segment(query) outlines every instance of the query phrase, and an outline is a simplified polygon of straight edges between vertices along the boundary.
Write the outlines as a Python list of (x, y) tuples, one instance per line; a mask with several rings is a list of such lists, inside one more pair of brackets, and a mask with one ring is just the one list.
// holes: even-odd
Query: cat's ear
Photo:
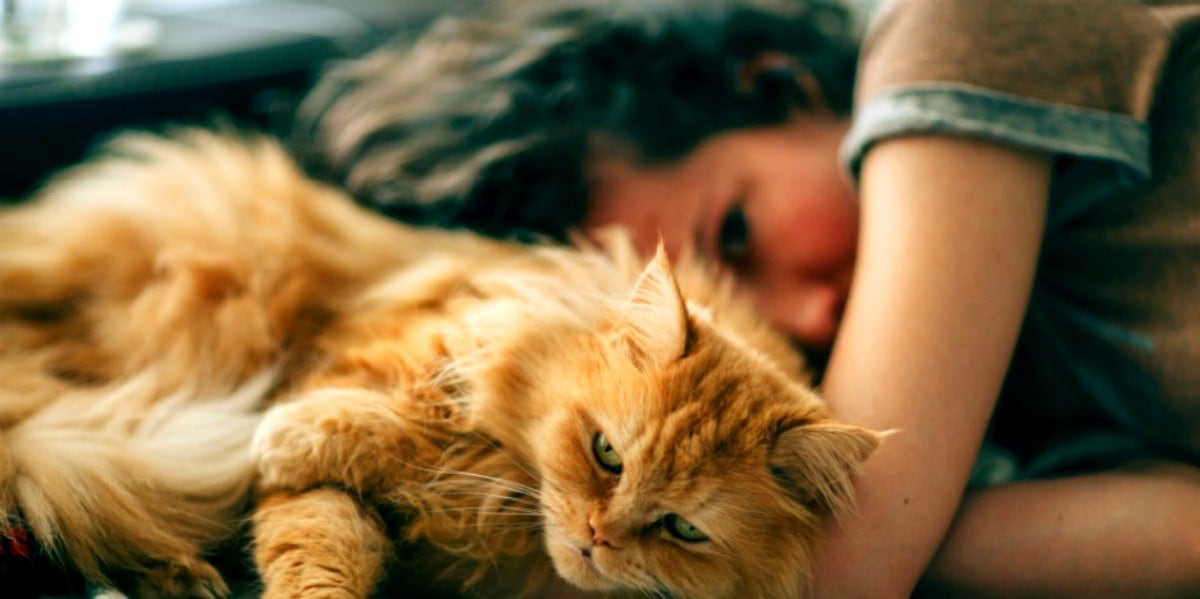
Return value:
[(859, 427), (826, 421), (790, 427), (779, 433), (772, 447), (769, 462), (772, 474), (801, 502), (831, 513), (839, 513), (853, 503), (852, 475), (877, 447), (881, 437), (878, 433)]
[(646, 365), (662, 365), (682, 357), (687, 349), (689, 330), (686, 303), (673, 274), (664, 248), (660, 242), (657, 253), (640, 275), (627, 302), (622, 307), (613, 334), (614, 343), (628, 354), (636, 362)]

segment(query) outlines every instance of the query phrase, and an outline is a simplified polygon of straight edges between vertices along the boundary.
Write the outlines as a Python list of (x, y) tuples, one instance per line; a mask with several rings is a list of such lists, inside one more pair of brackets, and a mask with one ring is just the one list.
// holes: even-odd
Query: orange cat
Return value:
[(788, 597), (803, 594), (822, 517), (850, 503), (850, 474), (878, 443), (874, 433), (830, 422), (818, 397), (804, 385), (800, 358), (718, 279), (689, 259), (672, 268), (661, 253), (646, 266), (619, 235), (598, 249), (513, 246), (465, 234), (411, 229), (361, 211), (339, 192), (305, 179), (272, 141), (188, 130), (169, 139), (135, 134), (116, 141), (107, 155), (59, 178), (30, 204), (0, 214), (0, 509), (89, 576), (137, 579), (131, 590), (145, 595), (220, 596), (228, 590), (201, 555), (232, 534), (255, 487), (254, 554), (268, 597), (367, 597), (391, 571), (391, 583), (406, 591), (435, 584), (473, 594), (503, 597), (544, 592), (556, 577), (582, 589), (656, 595)]

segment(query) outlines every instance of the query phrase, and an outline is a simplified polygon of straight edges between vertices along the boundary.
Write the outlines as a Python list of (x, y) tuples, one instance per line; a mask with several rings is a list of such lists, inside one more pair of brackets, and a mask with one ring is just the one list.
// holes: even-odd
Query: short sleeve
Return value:
[(880, 10), (865, 40), (857, 84), (855, 122), (842, 148), (843, 161), (855, 176), (866, 152), (877, 142), (893, 137), (928, 133), (971, 136), (1066, 157), (1091, 182), (1126, 188), (1150, 176), (1150, 144), (1145, 124), (1171, 40), (1171, 28), (1142, 5), (1118, 0), (892, 0)]

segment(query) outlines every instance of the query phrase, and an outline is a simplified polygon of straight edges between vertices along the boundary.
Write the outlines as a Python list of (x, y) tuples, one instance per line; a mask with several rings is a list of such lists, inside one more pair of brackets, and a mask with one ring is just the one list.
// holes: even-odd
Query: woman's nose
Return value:
[(813, 350), (826, 350), (831, 347), (841, 321), (846, 299), (845, 294), (834, 283), (794, 285), (784, 289), (764, 290), (758, 294), (758, 302), (765, 315), (780, 329), (802, 345)]

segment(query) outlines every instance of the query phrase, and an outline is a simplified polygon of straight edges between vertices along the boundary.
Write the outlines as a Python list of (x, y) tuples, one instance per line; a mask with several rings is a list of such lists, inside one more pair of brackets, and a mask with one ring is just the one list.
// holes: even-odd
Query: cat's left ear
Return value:
[(674, 277), (665, 249), (660, 242), (655, 256), (640, 275), (627, 302), (621, 310), (613, 335), (614, 343), (623, 350), (636, 362), (645, 366), (663, 365), (682, 357), (687, 349), (689, 332), (688, 317), (685, 300)]
[(853, 504), (853, 492), (852, 475), (873, 452), (881, 439), (881, 434), (862, 428), (828, 421), (799, 425), (782, 431), (777, 437), (771, 449), (769, 463), (772, 473), (791, 493), (804, 503), (830, 513), (839, 513)]

